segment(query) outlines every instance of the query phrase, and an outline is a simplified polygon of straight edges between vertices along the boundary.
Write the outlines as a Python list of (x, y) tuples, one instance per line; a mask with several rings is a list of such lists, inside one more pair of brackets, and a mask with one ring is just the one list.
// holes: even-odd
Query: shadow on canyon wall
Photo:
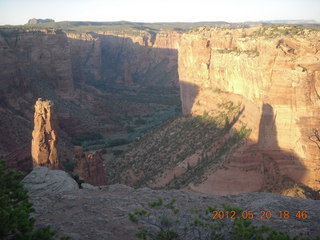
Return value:
[(262, 110), (262, 112), (259, 125), (259, 131), (258, 144), (260, 149), (263, 150), (263, 149), (270, 150), (277, 150), (279, 149), (277, 136), (277, 129), (275, 123), (276, 116), (274, 114), (273, 107), (269, 104), (267, 104), (263, 103)]
[[(115, 119), (120, 118), (123, 112), (132, 110), (133, 106), (125, 103), (132, 100), (140, 104), (138, 110), (148, 109), (148, 104), (152, 103), (176, 106), (180, 101), (178, 93), (179, 88), (178, 73), (178, 54), (176, 49), (156, 48), (141, 45), (128, 38), (92, 33), (96, 40), (68, 38), (65, 33), (49, 34), (42, 32), (37, 32), (35, 38), (32, 33), (25, 33), (28, 35), (25, 40), (19, 31), (14, 31), (2, 35), (8, 46), (0, 50), (7, 52), (2, 56), (7, 56), (9, 60), (4, 61), (9, 71), (0, 71), (0, 81), (3, 88), (0, 92), (0, 99), (6, 102), (2, 116), (0, 128), (3, 135), (0, 139), (0, 154), (9, 159), (9, 165), (19, 170), (29, 171), (31, 164), (16, 164), (27, 161), (31, 163), (31, 159), (22, 154), (15, 154), (24, 151), (31, 144), (21, 145), (31, 141), (31, 134), (33, 126), (33, 120), (34, 104), (37, 98), (50, 99), (55, 103), (61, 130), (60, 136), (67, 148), (73, 147), (65, 144), (69, 137), (82, 131), (101, 131), (101, 122), (112, 123), (111, 116)], [(28, 125), (19, 122), (14, 126), (12, 119), (23, 119), (29, 123)], [(17, 135), (22, 128), (26, 133), (20, 141), (21, 136)], [(39, 42), (42, 37), (48, 40)], [(16, 131), (6, 131), (12, 128)], [(16, 39), (24, 39), (20, 42)], [(141, 107), (144, 103), (147, 107)], [(4, 135), (13, 136), (9, 138)], [(20, 91), (23, 86), (24, 91)]]
[(195, 100), (199, 93), (199, 86), (195, 85), (195, 84), (183, 81), (180, 81), (180, 94), (182, 109), (183, 114), (187, 115), (191, 114), (193, 105), (195, 104)]
[[(286, 151), (280, 148), (278, 142), (278, 136), (276, 123), (276, 115), (271, 105), (263, 102), (261, 116), (259, 126), (259, 131), (257, 147), (259, 151), (259, 155), (262, 166), (264, 177), (264, 185), (261, 190), (266, 191), (279, 192), (279, 193), (291, 191), (298, 191), (298, 189), (294, 189), (297, 183), (306, 191), (311, 191), (308, 187), (300, 183), (306, 172), (306, 170), (298, 156), (293, 152)], [(300, 194), (297, 192), (292, 192), (289, 194)]]
[[(129, 37), (122, 37), (111, 35), (105, 35), (94, 33), (89, 33), (97, 40), (93, 41), (71, 38), (68, 39), (71, 49), (73, 73), (76, 85), (80, 80), (96, 87), (108, 90), (114, 87), (119, 88), (155, 88), (159, 91), (164, 90), (168, 91), (177, 90), (179, 85), (178, 72), (178, 53), (177, 49), (161, 48), (155, 48), (148, 45), (148, 41), (154, 41), (154, 39), (149, 40), (145, 35), (141, 44), (135, 42)], [(86, 54), (85, 58), (80, 56)]]
[[(307, 170), (303, 164), (302, 160), (293, 152), (280, 148), (279, 143), (279, 139), (276, 123), (276, 115), (272, 106), (267, 103), (263, 103), (259, 124), (258, 141), (254, 142), (247, 140), (244, 148), (240, 146), (229, 158), (230, 162), (229, 166), (236, 166), (244, 171), (243, 178), (248, 178), (254, 176), (261, 176), (256, 179), (246, 179), (248, 184), (253, 181), (257, 181), (262, 183), (259, 191), (265, 191), (279, 193), (299, 197), (306, 197), (314, 199), (319, 199), (319, 193), (302, 183), (306, 175)], [(193, 84), (184, 82), (180, 82), (183, 113), (187, 114), (191, 113), (197, 96), (199, 92), (199, 87)], [(228, 170), (231, 171), (225, 175), (226, 179), (233, 179), (232, 170)], [(256, 174), (245, 174), (251, 171), (256, 172)], [(231, 188), (229, 193), (232, 194)]]
[[(84, 40), (64, 37), (60, 39), (54, 49), (47, 49), (43, 50), (46, 56), (51, 56), (46, 52), (51, 51), (56, 60), (70, 58), (71, 64), (58, 68), (60, 63), (47, 65), (47, 61), (43, 61), (43, 54), (39, 54), (39, 58), (30, 58), (33, 50), (14, 43), (18, 38), (14, 36), (8, 40), (8, 48), (1, 51), (7, 51), (5, 56), (17, 59), (11, 71), (0, 71), (0, 77), (1, 83), (4, 87), (1, 92), (0, 99), (8, 103), (4, 108), (6, 118), (1, 119), (1, 132), (15, 135), (12, 139), (20, 139), (14, 132), (7, 133), (7, 129), (11, 129), (12, 119), (25, 119), (28, 123), (33, 123), (33, 107), (37, 98), (50, 99), (54, 101), (57, 107), (58, 116), (62, 130), (69, 135), (82, 128), (94, 130), (100, 122), (108, 119), (104, 116), (117, 111), (125, 105), (117, 105), (117, 100), (99, 94), (95, 89), (106, 90), (115, 89), (116, 94), (120, 89), (125, 95), (127, 91), (134, 91), (139, 98), (143, 95), (150, 94), (149, 98), (141, 98), (144, 103), (156, 102), (167, 98), (166, 93), (177, 90), (179, 85), (178, 68), (178, 53), (177, 49), (153, 48), (147, 45), (144, 38), (144, 46), (134, 42), (129, 38), (96, 34), (92, 35), (99, 40)], [(273, 191), (274, 187), (281, 187), (280, 191), (291, 187), (302, 179), (305, 173), (305, 169), (297, 156), (293, 153), (281, 150), (278, 145), (278, 139), (274, 113), (271, 105), (264, 104), (260, 122), (258, 143), (253, 143), (247, 148), (260, 155), (256, 158), (253, 154), (245, 156), (254, 159), (260, 158), (257, 165), (261, 167), (266, 185), (263, 190), (269, 190)], [(189, 114), (199, 92), (199, 86), (186, 82), (180, 81), (180, 91), (183, 114)], [(1, 146), (10, 146), (10, 148), (2, 149), (2, 153), (14, 152), (21, 147), (21, 142), (31, 142), (31, 127), (19, 122), (13, 128), (17, 129), (22, 128), (27, 134), (28, 139), (24, 138), (20, 141), (13, 141), (8, 145), (6, 134), (0, 140)], [(27, 164), (17, 164), (17, 162), (25, 162), (25, 156), (12, 153), (8, 155), (13, 167), (30, 166)], [(81, 90), (83, 101), (79, 104), (73, 102), (74, 92)], [(37, 38), (29, 38), (30, 45), (37, 46)], [(68, 70), (73, 73), (71, 79), (63, 78)], [(66, 86), (73, 86), (75, 89), (68, 89), (67, 93), (60, 94)], [(50, 34), (38, 33), (43, 37), (57, 37)], [(20, 94), (22, 87), (27, 90)], [(53, 79), (57, 79), (58, 83), (52, 83)], [(73, 131), (72, 125), (78, 125)], [(64, 84), (64, 80), (72, 82)], [(144, 93), (138, 92), (145, 88)], [(65, 51), (66, 46), (69, 50)]]
[[(111, 124), (115, 123), (118, 124), (122, 118), (127, 117), (127, 113), (135, 111), (134, 115), (141, 113), (150, 111), (152, 104), (156, 104), (171, 107), (178, 107), (180, 104), (178, 70), (178, 54), (177, 49), (161, 48), (154, 48), (147, 43), (154, 40), (154, 36), (150, 39), (146, 39), (146, 36), (140, 39), (139, 36), (132, 36), (133, 39), (143, 40), (139, 43), (134, 41), (129, 37), (122, 37), (111, 35), (106, 35), (95, 33), (90, 33), (94, 39), (90, 40), (75, 38), (68, 38), (70, 48), (73, 78), (75, 87), (83, 93), (80, 97), (85, 107), (89, 109), (92, 114), (98, 117), (98, 121), (102, 120)], [(81, 117), (76, 119), (68, 117), (68, 121), (62, 121), (65, 125), (61, 127), (71, 135), (76, 134), (70, 130), (77, 126), (82, 126), (78, 124), (68, 124), (68, 122), (80, 121)], [(91, 92), (91, 98), (88, 102), (88, 92)], [(99, 96), (97, 89), (103, 94)], [(87, 127), (92, 129), (92, 125)]]

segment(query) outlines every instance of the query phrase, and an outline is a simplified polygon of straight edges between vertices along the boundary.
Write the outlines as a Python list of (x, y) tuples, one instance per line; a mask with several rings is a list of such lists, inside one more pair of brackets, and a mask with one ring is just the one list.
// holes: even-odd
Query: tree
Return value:
[(310, 140), (316, 144), (319, 149), (320, 149), (320, 138), (318, 129), (313, 129), (313, 134), (308, 137), (309, 139)]
[(34, 230), (35, 218), (30, 217), (30, 213), (34, 211), (34, 210), (27, 194), (27, 190), (23, 189), (23, 185), (21, 182), (23, 175), (19, 172), (17, 172), (11, 169), (5, 169), (5, 162), (2, 160), (0, 160), (0, 239), (4, 239), (43, 240), (51, 239), (55, 236), (56, 232), (50, 229), (50, 226), (44, 227)]

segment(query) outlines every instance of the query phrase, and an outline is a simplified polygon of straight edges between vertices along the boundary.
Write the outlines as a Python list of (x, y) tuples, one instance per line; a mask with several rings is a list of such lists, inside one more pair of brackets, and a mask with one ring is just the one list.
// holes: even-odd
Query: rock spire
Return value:
[(39, 97), (35, 105), (34, 122), (34, 129), (32, 133), (32, 142), (31, 151), (33, 162), (33, 167), (40, 166), (44, 166), (51, 169), (59, 169), (60, 167), (58, 156), (57, 143), (57, 134), (58, 124), (54, 109), (54, 105), (52, 101), (48, 100), (44, 101)]

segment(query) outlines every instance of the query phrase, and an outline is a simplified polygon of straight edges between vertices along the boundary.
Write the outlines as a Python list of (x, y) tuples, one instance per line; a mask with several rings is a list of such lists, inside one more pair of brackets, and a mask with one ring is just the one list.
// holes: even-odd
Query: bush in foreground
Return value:
[[(28, 197), (27, 192), (23, 187), (21, 181), (23, 177), (22, 174), (11, 169), (5, 169), (5, 162), (0, 159), (0, 239), (35, 240), (48, 240), (53, 239), (56, 234), (56, 231), (50, 229), (50, 226), (34, 229), (35, 219), (30, 217), (30, 213), (34, 211)], [(67, 236), (61, 239), (69, 239)]]
[[(209, 240), (215, 239), (220, 240), (228, 239), (235, 240), (295, 240), (302, 239), (307, 240), (308, 238), (291, 237), (287, 233), (278, 231), (264, 225), (258, 227), (253, 225), (251, 221), (240, 217), (242, 210), (236, 207), (232, 207), (227, 205), (222, 204), (222, 211), (231, 213), (232, 212), (236, 213), (233, 218), (212, 219), (212, 212), (218, 210), (216, 206), (214, 207), (208, 206), (208, 208), (204, 211), (200, 209), (191, 209), (189, 213), (182, 213), (178, 215), (180, 211), (175, 205), (175, 199), (167, 202), (160, 198), (156, 201), (149, 203), (150, 211), (142, 209), (136, 209), (128, 214), (130, 221), (136, 224), (143, 223), (139, 225), (139, 230), (136, 234), (136, 238), (146, 240), (152, 239), (157, 240), (181, 240), (186, 239)], [(315, 239), (316, 240), (320, 240), (320, 236)]]

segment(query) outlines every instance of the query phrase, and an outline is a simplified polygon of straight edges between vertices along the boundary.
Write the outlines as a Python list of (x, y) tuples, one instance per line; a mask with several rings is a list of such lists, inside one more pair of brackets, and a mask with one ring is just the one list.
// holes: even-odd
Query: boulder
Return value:
[(65, 172), (61, 170), (51, 170), (45, 167), (35, 167), (33, 171), (24, 178), (22, 182), (24, 186), (29, 192), (32, 195), (42, 196), (50, 194), (56, 194), (61, 192), (77, 190), (79, 189), (77, 182), (73, 179)]

